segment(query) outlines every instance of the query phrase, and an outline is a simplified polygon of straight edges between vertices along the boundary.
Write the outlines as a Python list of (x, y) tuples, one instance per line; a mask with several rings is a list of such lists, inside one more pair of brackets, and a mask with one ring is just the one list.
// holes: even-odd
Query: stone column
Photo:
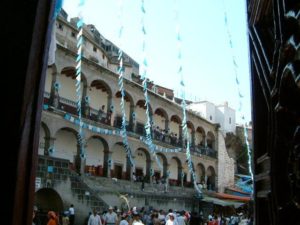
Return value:
[(45, 155), (47, 155), (48, 157), (49, 153), (48, 151), (50, 147), (54, 147), (54, 143), (56, 139), (57, 138), (51, 137), (46, 137), (43, 139), (45, 139), (44, 154)]
[(132, 132), (135, 132), (136, 126), (136, 114), (135, 110), (136, 112), (136, 107), (133, 106), (133, 108), (131, 105), (130, 110), (130, 114), (131, 112), (130, 117), (131, 118), (130, 123), (132, 128)]
[(165, 119), (165, 130), (168, 130), (169, 128), (169, 120), (167, 119)]
[(167, 164), (166, 176), (164, 177), (166, 178), (165, 181), (165, 186), (164, 191), (167, 192), (168, 192), (169, 186), (169, 181), (170, 173), (171, 173), (169, 169), (170, 168), (170, 164)]
[[(84, 175), (85, 171), (83, 170), (85, 170), (86, 160), (83, 154), (86, 154), (83, 152), (81, 152), (80, 145), (78, 142), (77, 147), (77, 154), (75, 156), (75, 168), (76, 172), (82, 175)], [(85, 150), (86, 146), (84, 139), (82, 141), (84, 142), (83, 147)]]
[(54, 106), (52, 107), (58, 108), (59, 104), (59, 96), (58, 89), (59, 91), (59, 86), (57, 82), (57, 75), (58, 75), (57, 73), (53, 73), (52, 75), (51, 73), (52, 77), (51, 87), (50, 94), (49, 105)]
[(110, 178), (112, 174), (111, 173), (112, 168), (113, 164), (112, 156), (112, 152), (109, 151), (107, 154), (107, 177)]

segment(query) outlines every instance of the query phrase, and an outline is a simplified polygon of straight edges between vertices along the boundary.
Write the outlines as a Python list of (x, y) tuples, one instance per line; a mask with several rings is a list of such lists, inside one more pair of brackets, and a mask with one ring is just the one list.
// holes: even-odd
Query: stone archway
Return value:
[(38, 190), (35, 194), (35, 198), (34, 203), (38, 208), (39, 212), (39, 217), (41, 221), (41, 224), (47, 224), (47, 215), (48, 211), (53, 211), (59, 213), (63, 212), (64, 208), (63, 201), (60, 195), (54, 189), (50, 188), (43, 188)]
[(215, 169), (211, 166), (210, 165), (207, 169), (207, 180), (206, 182), (208, 191), (209, 190), (215, 190), (216, 178), (216, 176)]

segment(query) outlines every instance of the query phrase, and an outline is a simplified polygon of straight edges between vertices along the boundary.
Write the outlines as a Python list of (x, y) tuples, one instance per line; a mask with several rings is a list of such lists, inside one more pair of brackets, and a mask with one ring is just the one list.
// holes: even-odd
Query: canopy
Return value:
[(233, 206), (234, 208), (238, 208), (246, 203), (244, 202), (240, 202), (236, 201), (226, 200), (222, 199), (222, 200), (217, 198), (206, 196), (204, 197), (202, 197), (204, 198), (200, 200), (202, 201), (212, 203), (217, 205), (226, 206)]

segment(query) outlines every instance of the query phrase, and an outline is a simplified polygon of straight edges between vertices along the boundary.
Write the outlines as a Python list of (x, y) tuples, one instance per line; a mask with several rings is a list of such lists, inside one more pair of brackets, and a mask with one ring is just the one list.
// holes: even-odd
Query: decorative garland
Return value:
[(145, 47), (146, 49), (146, 30), (144, 22), (144, 20), (146, 12), (144, 2), (144, 0), (141, 0), (141, 7), (142, 17), (141, 22), (142, 26), (143, 38), (142, 46), (143, 60), (142, 74), (141, 79), (144, 81), (142, 82), (145, 101), (146, 113), (147, 121), (144, 127), (146, 135), (145, 133), (146, 140), (145, 142), (150, 150), (151, 153), (155, 159), (157, 164), (160, 169), (163, 169), (159, 159), (156, 154), (155, 147), (153, 143), (151, 131), (152, 124), (150, 116), (149, 104), (150, 104), (148, 93), (147, 73), (147, 69), (148, 65), (147, 61)]
[(181, 104), (183, 117), (182, 124), (183, 137), (186, 139), (186, 158), (188, 163), (188, 167), (193, 179), (194, 187), (200, 197), (202, 196), (202, 191), (198, 186), (196, 180), (196, 175), (194, 169), (193, 163), (191, 158), (190, 147), (189, 135), (187, 125), (186, 107), (185, 92), (185, 86), (183, 76), (182, 54), (181, 48), (182, 42), (180, 32), (180, 25), (178, 21), (179, 14), (178, 11), (178, 4), (177, 0), (175, 0), (175, 10), (174, 8), (175, 14), (176, 34), (176, 38), (178, 49), (177, 60), (178, 58), (178, 68), (177, 73), (180, 78), (181, 94), (182, 101)]
[[(125, 101), (124, 102), (125, 95), (123, 79), (124, 72), (123, 63), (123, 52), (121, 48), (123, 46), (120, 46), (118, 54), (119, 66), (118, 73), (119, 75), (119, 79), (118, 84), (121, 95), (121, 100), (120, 105), (122, 113), (122, 119), (121, 132), (123, 144), (130, 163), (132, 168), (134, 165), (134, 161), (132, 156), (132, 152), (130, 147), (128, 141), (126, 126), (126, 120)], [(119, 36), (120, 44), (123, 30), (122, 18), (123, 6), (123, 1), (119, 0), (119, 14), (118, 16), (120, 24), (119, 33), (118, 38)]]
[[(244, 123), (243, 124), (244, 136), (246, 144), (248, 157), (248, 167), (252, 182), (253, 180), (253, 175), (251, 159), (251, 151), (248, 139), (248, 136), (247, 129), (245, 125), (246, 123), (244, 115), (242, 114), (243, 104), (243, 97), (244, 97), (241, 91), (240, 83), (239, 79), (238, 70), (238, 66), (234, 52), (234, 48), (233, 44), (232, 37), (229, 27), (228, 23), (228, 19), (226, 9), (224, 0), (223, 0), (224, 14), (224, 21), (226, 28), (228, 38), (232, 60), (234, 70), (236, 85), (237, 85), (239, 102), (239, 108), (238, 110), (241, 115), (241, 119), (242, 119)], [(253, 182), (252, 185), (252, 191), (251, 191), (253, 194)]]
[[(119, 136), (122, 137), (122, 130), (116, 129), (112, 130), (108, 129), (106, 129), (89, 124), (90, 123), (81, 122), (82, 123), (82, 127), (83, 129), (87, 129), (91, 131), (99, 134)], [(154, 148), (156, 152), (173, 153), (177, 152), (181, 152), (181, 149), (171, 149), (160, 147), (154, 144)], [(78, 118), (75, 117), (68, 113), (67, 112), (64, 116), (64, 119), (75, 124), (75, 125), (79, 125), (80, 122)], [(48, 109), (48, 105), (44, 103), (43, 107), (44, 111)], [(140, 137), (140, 140), (145, 143), (147, 141), (143, 138), (145, 137)]]
[(77, 35), (77, 47), (76, 68), (76, 85), (75, 83), (76, 89), (76, 93), (77, 101), (76, 103), (79, 122), (79, 130), (77, 135), (77, 139), (80, 151), (80, 156), (81, 158), (85, 158), (84, 142), (84, 138), (82, 128), (82, 118), (81, 105), (82, 107), (81, 100), (82, 96), (81, 87), (81, 73), (82, 67), (81, 69), (82, 59), (82, 53), (83, 33), (83, 22), (82, 9), (84, 5), (85, 1), (84, 0), (80, 0), (79, 2), (78, 9), (78, 17), (79, 19), (77, 23), (78, 34)]

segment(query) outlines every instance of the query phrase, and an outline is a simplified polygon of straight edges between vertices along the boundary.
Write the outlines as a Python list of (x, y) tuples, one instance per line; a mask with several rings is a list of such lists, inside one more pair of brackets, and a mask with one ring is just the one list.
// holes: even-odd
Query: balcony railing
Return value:
[[(116, 116), (113, 125), (112, 125), (108, 114), (104, 112), (101, 112), (101, 119), (99, 116), (99, 110), (94, 109), (90, 108), (89, 114), (85, 118), (93, 121), (120, 129), (122, 125), (122, 116)], [(183, 146), (182, 139), (180, 136), (179, 138), (172, 134), (165, 134), (155, 130), (152, 133), (152, 139), (159, 142), (163, 145), (168, 144), (166, 145), (171, 145), (175, 147), (182, 148)], [(197, 146), (191, 145), (190, 149), (192, 154), (202, 156), (200, 155), (205, 155), (213, 158), (217, 158), (217, 151), (211, 148), (202, 146)], [(64, 111), (68, 113), (76, 115), (76, 102), (62, 97), (58, 98), (60, 99), (59, 109)], [(141, 136), (145, 136), (145, 132), (144, 125), (137, 123), (134, 131), (132, 124), (129, 124), (129, 121), (126, 121), (126, 129), (132, 137), (136, 137)], [(46, 92), (44, 94), (44, 98), (50, 98), (50, 94)]]

